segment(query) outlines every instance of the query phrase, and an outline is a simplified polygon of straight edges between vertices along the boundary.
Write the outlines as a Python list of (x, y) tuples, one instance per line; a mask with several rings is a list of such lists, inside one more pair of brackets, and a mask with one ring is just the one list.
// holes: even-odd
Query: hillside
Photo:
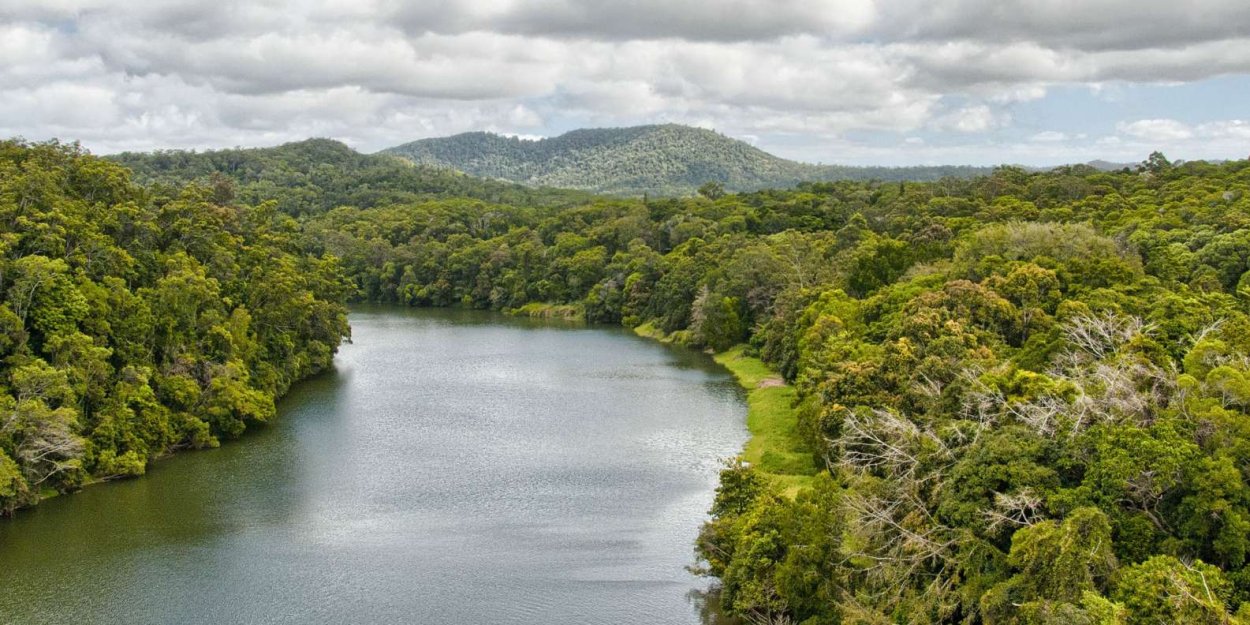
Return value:
[(692, 195), (703, 183), (718, 182), (733, 192), (792, 186), (807, 181), (858, 180), (931, 180), (947, 176), (969, 176), (990, 171), (985, 168), (959, 167), (912, 167), (904, 168), (821, 166), (786, 160), (710, 130), (670, 124), (619, 128), (577, 130), (555, 137), (532, 141), (479, 132), (416, 141), (384, 150), (385, 154), (401, 156), (419, 164), (450, 168), (476, 176), (506, 180), (533, 186), (547, 186), (623, 195)]
[(216, 187), (218, 201), (237, 201), (249, 204), (275, 200), (283, 212), (293, 215), (317, 214), (338, 206), (370, 207), (442, 197), (461, 197), (501, 203), (513, 203), (538, 206), (566, 205), (586, 199), (584, 193), (550, 189), (537, 189), (512, 183), (479, 179), (442, 167), (421, 166), (393, 156), (361, 154), (343, 143), (327, 139), (311, 139), (268, 148), (232, 149), (200, 152), (177, 150), (168, 150), (149, 153), (123, 153), (105, 157), (132, 170), (138, 183), (174, 190), (189, 182), (199, 182)]

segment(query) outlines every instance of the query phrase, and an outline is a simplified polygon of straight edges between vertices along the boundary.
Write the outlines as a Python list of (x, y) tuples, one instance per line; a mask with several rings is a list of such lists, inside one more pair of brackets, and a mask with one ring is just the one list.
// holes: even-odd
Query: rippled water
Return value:
[(157, 464), (145, 478), (89, 488), (73, 496), (56, 498), (0, 524), (0, 623), (391, 623), (698, 624), (697, 591), (707, 584), (683, 570), (693, 559), (691, 544), (709, 506), (720, 460), (737, 452), (745, 437), (742, 398), (731, 379), (705, 356), (648, 342), (616, 329), (558, 327), (482, 313), (366, 308), (352, 313), (354, 343), (343, 347), (334, 370), (300, 385), (282, 402), (278, 421), (220, 449), (183, 454)]

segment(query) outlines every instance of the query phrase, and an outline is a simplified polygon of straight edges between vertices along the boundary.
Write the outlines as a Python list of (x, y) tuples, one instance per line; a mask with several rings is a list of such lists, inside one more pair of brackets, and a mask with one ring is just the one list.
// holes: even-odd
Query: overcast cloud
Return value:
[(1156, 148), (1180, 158), (1236, 158), (1250, 156), (1250, 6), (1245, 0), (923, 0), (699, 0), (420, 0), (248, 0), (0, 0), (0, 135), (79, 140), (94, 151), (267, 145), (314, 136), (334, 137), (368, 152), (422, 137), (477, 130), (547, 136), (578, 127), (674, 121), (712, 127), (783, 155), (813, 161), (868, 164), (1023, 162), (1041, 164), (1094, 159), (1139, 160)]

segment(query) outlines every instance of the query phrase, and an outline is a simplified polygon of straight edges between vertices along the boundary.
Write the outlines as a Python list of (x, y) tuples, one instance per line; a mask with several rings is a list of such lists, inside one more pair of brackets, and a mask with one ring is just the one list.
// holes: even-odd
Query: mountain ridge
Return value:
[(991, 168), (966, 166), (864, 167), (810, 164), (781, 158), (742, 141), (707, 129), (675, 124), (663, 124), (613, 128), (584, 128), (536, 141), (481, 131), (417, 140), (385, 149), (378, 153), (402, 157), (420, 165), (449, 168), (475, 176), (509, 181), (532, 186), (547, 186), (618, 195), (690, 195), (707, 182), (719, 183), (728, 191), (751, 191), (769, 188), (787, 188), (803, 182), (847, 180), (930, 180), (950, 176), (968, 177), (991, 172)]
[(199, 151), (191, 150), (160, 150), (152, 152), (123, 152), (102, 157), (129, 168), (136, 182), (174, 190), (191, 181), (219, 187), (224, 180), (230, 183), (221, 191), (249, 204), (276, 201), (280, 210), (293, 215), (322, 213), (339, 206), (373, 207), (434, 198), (460, 197), (505, 204), (512, 203), (540, 206), (567, 205), (586, 200), (590, 194), (577, 191), (533, 188), (511, 182), (483, 179), (446, 168), (419, 165), (405, 159), (385, 154), (364, 154), (337, 140), (325, 138), (312, 138), (276, 146)]

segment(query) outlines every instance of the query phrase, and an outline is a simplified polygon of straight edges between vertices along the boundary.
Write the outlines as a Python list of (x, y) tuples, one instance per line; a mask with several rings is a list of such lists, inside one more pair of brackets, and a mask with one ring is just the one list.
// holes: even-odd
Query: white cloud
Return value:
[(1189, 139), (1194, 136), (1193, 130), (1187, 125), (1173, 119), (1144, 119), (1131, 122), (1122, 122), (1117, 125), (1117, 130), (1121, 133), (1141, 140), (1161, 142)]
[(1066, 141), (1070, 138), (1066, 133), (1055, 131), (1042, 131), (1031, 136), (1029, 140), (1035, 142), (1050, 143)]
[(478, 30), (527, 35), (615, 40), (644, 39), (677, 39), (707, 41), (736, 41), (769, 39), (791, 35), (851, 36), (869, 29), (878, 17), (876, 3), (870, 0), (688, 0), (680, 2), (669, 0), (634, 0), (630, 2), (615, 0), (476, 0), (472, 2), (429, 0), (420, 3), (380, 2), (382, 12), (411, 32), (457, 33)]
[[(1238, 119), (1204, 123), (1199, 125), (1196, 132), (1198, 136), (1208, 138), (1250, 141), (1250, 121)], [(1250, 151), (1249, 146), (1246, 151)]]
[(539, 141), (548, 138), (543, 135), (531, 134), (524, 134), (505, 132), (499, 132), (498, 134), (505, 137), (518, 139), (522, 141), (533, 142)]
[(935, 119), (933, 125), (936, 129), (951, 130), (962, 133), (982, 133), (1008, 124), (1010, 120), (1009, 115), (996, 112), (986, 105), (976, 105), (962, 108)]
[[(268, 0), (0, 0), (0, 133), (81, 139), (91, 148), (248, 146), (326, 134), (370, 150), (421, 137), (488, 128), (517, 134), (540, 134), (574, 120), (604, 125), (665, 121), (709, 125), (731, 134), (757, 136), (763, 148), (779, 135), (810, 135), (827, 145), (843, 145), (848, 133), (889, 132), (902, 136), (936, 132), (982, 139), (987, 133), (1010, 128), (1015, 107), (1045, 98), (1057, 87), (1082, 84), (1113, 94), (1118, 84), (1184, 82), (1250, 71), (1250, 4), (1240, 0), (1196, 0), (1189, 4), (1151, 0), (1004, 0), (634, 0)], [(1245, 140), (1246, 125), (1236, 120), (1205, 126), (1128, 121), (1116, 130), (1132, 141)], [(1022, 145), (1080, 142), (1075, 132), (1060, 140), (1021, 132)], [(948, 149), (928, 140), (928, 150)]]
[(881, 10), (874, 28), (880, 36), (917, 41), (974, 40), (988, 42), (1031, 41), (1052, 49), (1105, 50), (1136, 50), (1150, 48), (1173, 48), (1197, 42), (1245, 37), (1250, 19), (1250, 5), (1241, 0), (1095, 0), (950, 0), (939, 2), (928, 0), (893, 0), (877, 3)]

